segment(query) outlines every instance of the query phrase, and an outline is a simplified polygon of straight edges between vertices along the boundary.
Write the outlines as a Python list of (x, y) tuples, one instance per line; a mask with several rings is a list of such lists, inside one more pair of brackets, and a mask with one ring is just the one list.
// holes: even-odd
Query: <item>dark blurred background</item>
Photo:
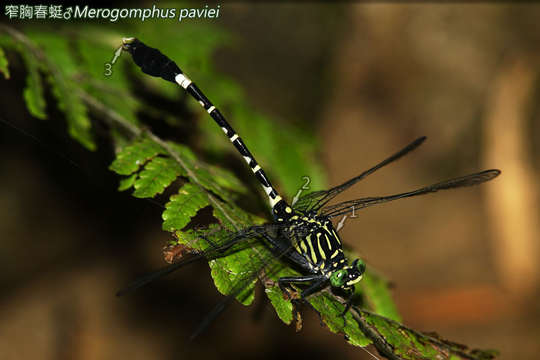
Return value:
[[(394, 284), (394, 297), (405, 323), (418, 330), (437, 331), (441, 336), (474, 347), (500, 349), (502, 359), (537, 359), (540, 351), (539, 252), (540, 93), (539, 80), (540, 6), (535, 4), (479, 3), (473, 5), (433, 3), (405, 4), (222, 4), (220, 18), (214, 22), (236, 35), (236, 46), (218, 51), (215, 58), (219, 69), (243, 85), (252, 105), (281, 121), (316, 130), (321, 140), (320, 159), (327, 169), (329, 185), (340, 183), (388, 156), (418, 136), (427, 135), (428, 141), (412, 154), (372, 176), (341, 196), (341, 200), (400, 192), (448, 178), (490, 168), (502, 169), (502, 175), (489, 184), (368, 208), (347, 221), (341, 233), (344, 241)], [(24, 68), (14, 67), (11, 80), (1, 80), (1, 115), (19, 129), (0, 123), (0, 264), (0, 359), (165, 359), (282, 358), (290, 355), (305, 358), (367, 358), (371, 356), (321, 327), (315, 314), (306, 310), (301, 334), (281, 323), (261, 297), (250, 309), (235, 303), (199, 340), (188, 342), (189, 333), (221, 297), (212, 285), (206, 264), (199, 264), (153, 284), (128, 297), (116, 298), (114, 293), (138, 275), (163, 265), (161, 250), (171, 236), (161, 230), (160, 207), (116, 191), (117, 177), (106, 169), (113, 156), (107, 144), (92, 154), (68, 138), (63, 123), (39, 121), (28, 114), (23, 103)]]

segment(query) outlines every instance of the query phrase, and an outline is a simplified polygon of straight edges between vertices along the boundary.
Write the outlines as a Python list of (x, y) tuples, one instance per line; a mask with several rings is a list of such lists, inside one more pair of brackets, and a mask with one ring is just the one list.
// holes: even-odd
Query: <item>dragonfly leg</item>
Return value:
[(343, 327), (345, 328), (347, 326), (347, 322), (346, 315), (347, 313), (350, 309), (353, 303), (354, 290), (352, 289), (351, 289), (347, 292), (349, 292), (347, 295), (347, 300), (345, 304), (345, 307), (343, 311), (340, 315), (343, 319), (344, 323)]
[(345, 317), (346, 314), (350, 309), (353, 303), (353, 300), (354, 292), (352, 289), (347, 292), (351, 291), (347, 295), (347, 301), (346, 301), (344, 310), (341, 314), (341, 316)]
[[(292, 286), (292, 284), (310, 283), (318, 280), (322, 277), (319, 275), (308, 275), (306, 276), (284, 277), (278, 279), (278, 284), (285, 297), (289, 299), (293, 298), (291, 291), (295, 291)], [(301, 298), (305, 297), (301, 295)]]
[(319, 275), (318, 276), (315, 282), (310, 286), (301, 292), (301, 297), (304, 299), (309, 296), (320, 291), (327, 286), (328, 282), (328, 280), (325, 276)]

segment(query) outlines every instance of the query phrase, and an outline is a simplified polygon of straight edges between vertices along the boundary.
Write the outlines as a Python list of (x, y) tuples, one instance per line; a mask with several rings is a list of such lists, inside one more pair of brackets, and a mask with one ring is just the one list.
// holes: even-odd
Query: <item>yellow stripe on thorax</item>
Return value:
[(320, 239), (321, 235), (321, 234), (319, 231), (317, 234), (317, 243), (320, 254), (323, 260), (326, 260), (326, 255), (322, 248)]
[(311, 235), (308, 235), (306, 238), (306, 242), (308, 243), (310, 251), (310, 253), (313, 264), (316, 264), (318, 261), (317, 255), (316, 255), (312, 241)]

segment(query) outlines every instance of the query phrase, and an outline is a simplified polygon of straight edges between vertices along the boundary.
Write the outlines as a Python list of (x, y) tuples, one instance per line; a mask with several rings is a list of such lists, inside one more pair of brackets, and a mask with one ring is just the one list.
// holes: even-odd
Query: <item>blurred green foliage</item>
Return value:
[(0, 71), (3, 75), (5, 79), (9, 79), (10, 76), (8, 66), (8, 62), (4, 51), (0, 46)]

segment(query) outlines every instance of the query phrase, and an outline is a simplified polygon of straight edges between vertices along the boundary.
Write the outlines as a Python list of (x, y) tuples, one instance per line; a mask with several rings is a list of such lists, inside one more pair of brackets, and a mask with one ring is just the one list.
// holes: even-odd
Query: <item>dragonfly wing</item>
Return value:
[(202, 259), (210, 260), (220, 258), (253, 246), (249, 240), (255, 239), (268, 232), (274, 232), (277, 224), (265, 224), (263, 225), (249, 227), (231, 235), (219, 244), (212, 243), (210, 247), (204, 251), (200, 251), (193, 249), (193, 252), (183, 256), (180, 260), (172, 264), (143, 276), (136, 280), (125, 288), (117, 292), (117, 296), (122, 296), (132, 292), (142, 287), (151, 282), (169, 274), (187, 265)]
[(322, 214), (331, 218), (345, 214), (370, 206), (395, 200), (403, 198), (418, 196), (443, 190), (476, 185), (492, 180), (500, 174), (500, 170), (494, 169), (484, 171), (448, 180), (434, 184), (412, 191), (393, 195), (376, 197), (368, 197), (347, 201), (337, 204), (324, 207), (321, 211)]
[[(267, 242), (273, 248), (271, 252), (267, 252), (265, 257), (259, 253), (255, 254), (258, 258), (254, 267), (245, 273), (246, 275), (235, 281), (234, 285), (225, 298), (216, 305), (211, 312), (207, 314), (190, 337), (190, 341), (194, 339), (204, 331), (226, 308), (230, 303), (259, 277), (261, 277), (264, 270), (264, 275), (267, 276), (274, 274), (284, 265), (279, 260), (283, 257), (293, 248), (293, 244), (285, 243), (279, 247), (272, 245), (284, 240), (267, 233), (261, 236), (266, 238)], [(270, 235), (274, 240), (268, 241)]]
[(295, 204), (295, 210), (299, 210), (304, 212), (312, 210), (317, 211), (337, 195), (371, 174), (383, 167), (397, 160), (418, 147), (426, 140), (425, 135), (415, 140), (399, 151), (357, 176), (347, 181), (342, 184), (327, 190), (311, 192), (301, 197)]

